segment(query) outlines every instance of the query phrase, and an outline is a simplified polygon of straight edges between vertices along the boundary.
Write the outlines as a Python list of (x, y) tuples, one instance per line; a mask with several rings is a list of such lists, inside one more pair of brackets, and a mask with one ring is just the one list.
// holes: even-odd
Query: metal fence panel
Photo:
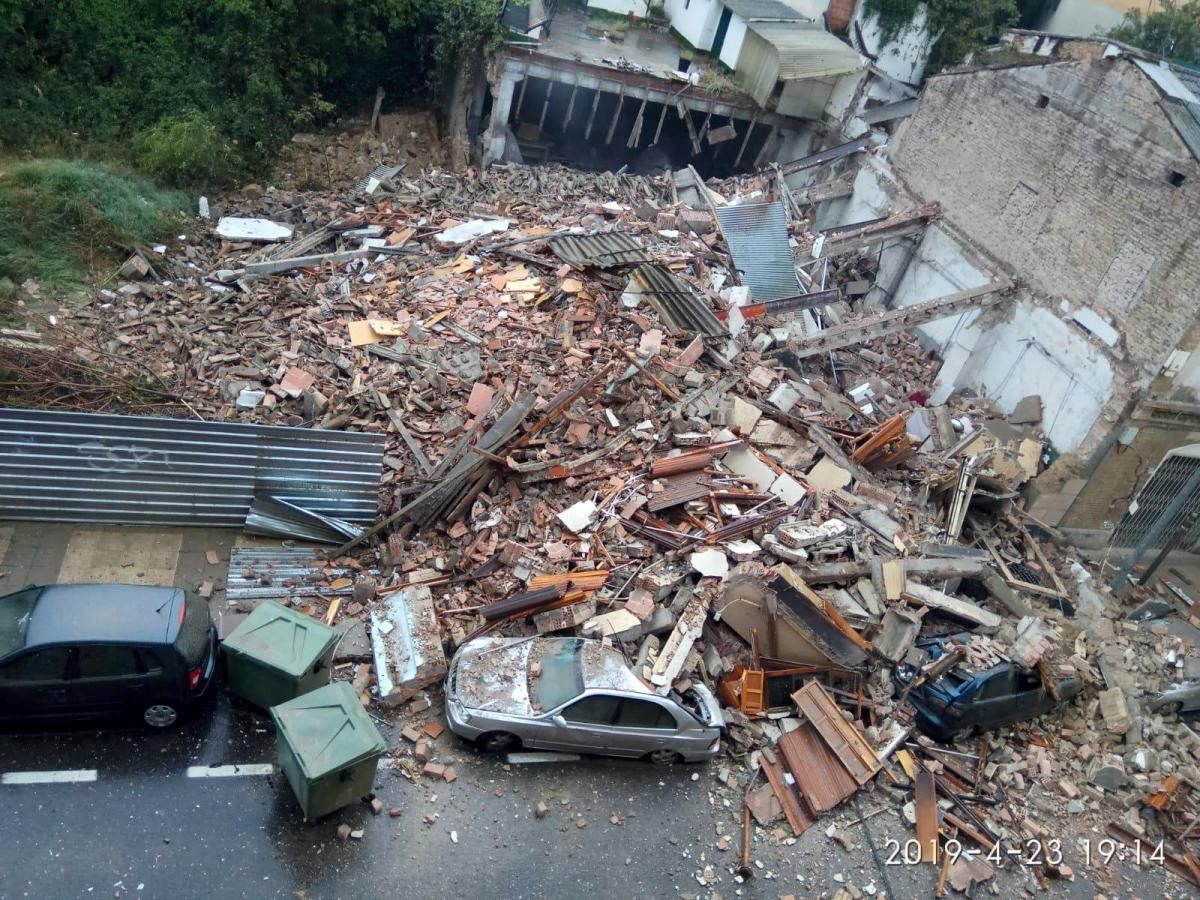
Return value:
[(310, 511), (363, 524), (375, 519), (385, 436), (298, 428), (39, 410), (0, 409), (0, 518), (45, 521), (242, 527), (254, 493), (267, 493)]

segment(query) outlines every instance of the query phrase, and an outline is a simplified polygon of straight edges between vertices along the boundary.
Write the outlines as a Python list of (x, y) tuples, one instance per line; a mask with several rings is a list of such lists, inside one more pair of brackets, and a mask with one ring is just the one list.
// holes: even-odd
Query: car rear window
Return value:
[(203, 661), (209, 648), (209, 633), (211, 622), (208, 606), (202, 600), (187, 598), (184, 616), (175, 644), (189, 665), (195, 666)]
[(535, 678), (531, 678), (531, 692), (536, 708), (546, 711), (555, 709), (583, 693), (583, 678), (580, 657), (583, 641), (578, 639), (544, 641), (532, 661), (540, 664), (541, 674)]
[(0, 598), (0, 657), (24, 646), (26, 630), (30, 615), (41, 592), (41, 588), (31, 588)]

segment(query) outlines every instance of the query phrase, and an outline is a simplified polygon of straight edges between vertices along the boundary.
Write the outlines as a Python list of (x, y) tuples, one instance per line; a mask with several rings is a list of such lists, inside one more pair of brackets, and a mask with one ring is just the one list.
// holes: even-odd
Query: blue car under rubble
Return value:
[[(1082, 680), (1076, 677), (1060, 678), (1057, 684), (1058, 700), (1047, 691), (1038, 672), (1025, 669), (1011, 662), (1006, 662), (985, 670), (974, 672), (958, 667), (953, 668), (937, 679), (911, 689), (908, 695), (918, 729), (936, 740), (955, 741), (1041, 716), (1078, 694), (1082, 688)], [(945, 638), (921, 644), (934, 661), (952, 649), (952, 644)], [(903, 689), (920, 674), (920, 668), (902, 664), (895, 671), (895, 678)]]

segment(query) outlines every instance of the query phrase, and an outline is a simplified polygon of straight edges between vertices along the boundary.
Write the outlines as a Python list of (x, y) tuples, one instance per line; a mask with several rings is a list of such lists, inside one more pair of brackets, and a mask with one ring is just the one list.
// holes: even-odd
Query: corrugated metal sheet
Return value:
[(695, 334), (714, 337), (728, 335), (728, 329), (715, 315), (706, 301), (689, 286), (668, 270), (659, 266), (643, 265), (632, 272), (632, 280), (644, 292), (667, 326), (676, 334)]
[(364, 529), (336, 518), (318, 514), (273, 497), (255, 496), (245, 521), (245, 531), (252, 534), (290, 538), (317, 543), (342, 544), (348, 539), (357, 538)]
[(226, 589), (226, 599), (230, 601), (272, 599), (284, 597), (323, 596), (349, 596), (353, 594), (353, 584), (331, 589), (330, 584), (340, 578), (353, 579), (355, 573), (348, 568), (329, 566), (311, 548), (273, 548), (235, 547), (231, 549)]
[(283, 427), (39, 410), (0, 409), (0, 519), (242, 527), (255, 492), (272, 495), (309, 511), (363, 524), (375, 519), (385, 438), (381, 435)]
[(788, 240), (786, 211), (781, 201), (742, 204), (717, 207), (717, 213), (725, 239), (737, 268), (742, 271), (742, 283), (750, 287), (751, 299), (759, 302), (794, 296), (805, 293), (797, 277), (794, 260)]
[(1159, 104), (1177, 131), (1196, 159), (1200, 161), (1200, 104), (1187, 104), (1177, 101), (1162, 100)]
[(1131, 60), (1169, 97), (1189, 103), (1200, 103), (1200, 99), (1188, 89), (1166, 62), (1157, 63), (1139, 59)]
[(622, 231), (591, 235), (570, 235), (551, 240), (548, 244), (554, 253), (567, 262), (577, 266), (596, 266), (604, 269), (649, 262), (652, 258), (631, 235)]
[[(822, 28), (788, 23), (750, 22), (747, 28), (776, 50), (778, 69), (776, 80), (794, 80), (831, 77), (856, 72), (863, 68), (862, 58), (853, 48)], [(738, 64), (745, 61), (745, 52)]]
[(1172, 70), (1178, 79), (1196, 96), (1200, 98), (1200, 70), (1187, 69), (1177, 65), (1173, 65)]

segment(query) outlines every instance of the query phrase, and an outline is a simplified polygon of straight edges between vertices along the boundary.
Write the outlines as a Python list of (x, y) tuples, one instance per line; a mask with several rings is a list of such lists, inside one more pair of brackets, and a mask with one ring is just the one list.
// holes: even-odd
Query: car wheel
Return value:
[(143, 719), (148, 726), (157, 729), (165, 729), (175, 725), (179, 718), (178, 709), (171, 703), (164, 701), (160, 701), (148, 705), (143, 712)]
[(513, 734), (506, 732), (489, 732), (479, 737), (476, 742), (484, 751), (496, 753), (514, 749), (520, 745), (519, 739)]
[(656, 765), (661, 766), (670, 766), (681, 760), (680, 754), (667, 749), (660, 749), (650, 752), (647, 758)]
[(1183, 702), (1172, 702), (1162, 706), (1159, 711), (1166, 714), (1174, 714), (1177, 718), (1181, 715), (1183, 708)]

